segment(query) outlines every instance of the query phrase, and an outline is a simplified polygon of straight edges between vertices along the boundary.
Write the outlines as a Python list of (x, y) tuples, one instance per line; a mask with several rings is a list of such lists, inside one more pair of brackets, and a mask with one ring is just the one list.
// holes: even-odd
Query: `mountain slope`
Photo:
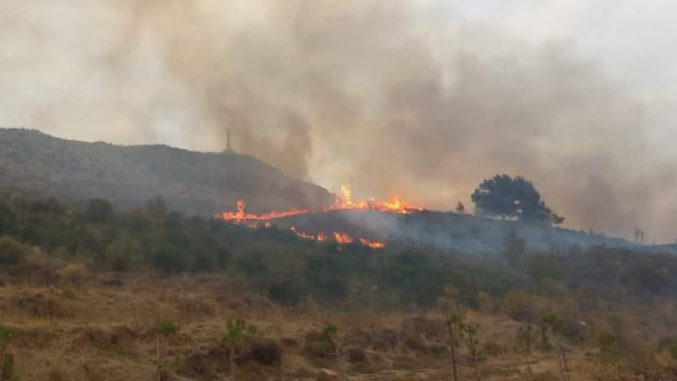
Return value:
[(498, 254), (504, 250), (507, 237), (512, 234), (525, 240), (526, 249), (531, 252), (556, 252), (560, 253), (596, 247), (622, 248), (632, 250), (675, 254), (675, 247), (641, 245), (623, 239), (558, 228), (553, 228), (543, 225), (480, 218), (470, 215), (430, 211), (417, 212), (407, 215), (402, 215), (365, 211), (355, 211), (347, 210), (287, 217), (273, 221), (279, 226), (286, 228), (295, 227), (301, 231), (315, 235), (342, 232), (354, 237), (364, 237), (373, 241), (383, 241), (390, 245), (399, 245), (433, 247), (443, 250), (452, 250), (467, 254)]
[(185, 213), (210, 215), (225, 209), (233, 209), (237, 200), (244, 200), (251, 211), (264, 211), (294, 207), (319, 207), (333, 201), (333, 196), (321, 187), (288, 177), (276, 168), (247, 155), (216, 153), (200, 153), (161, 145), (145, 146), (120, 146), (104, 143), (85, 143), (56, 138), (34, 130), (16, 129), (0, 129), (0, 181), (3, 187), (23, 191), (68, 198), (74, 200), (86, 200), (96, 197), (107, 198), (124, 207), (136, 206), (155, 196), (161, 196), (175, 209)]

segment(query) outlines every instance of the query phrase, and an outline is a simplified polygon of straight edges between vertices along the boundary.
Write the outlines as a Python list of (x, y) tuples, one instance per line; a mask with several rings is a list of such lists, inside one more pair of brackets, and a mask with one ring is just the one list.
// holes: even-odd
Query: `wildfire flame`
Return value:
[[(341, 196), (337, 197), (333, 205), (323, 208), (322, 212), (345, 210), (355, 210), (374, 211), (399, 214), (409, 214), (423, 209), (406, 202), (400, 200), (397, 197), (387, 201), (365, 200), (352, 201), (352, 192), (349, 186), (343, 185), (340, 190)], [(291, 216), (313, 213), (311, 209), (294, 209), (279, 211), (274, 211), (264, 214), (250, 214), (245, 211), (245, 203), (242, 201), (237, 201), (237, 212), (228, 211), (219, 214), (215, 217), (228, 221), (254, 228), (258, 227), (258, 222), (265, 221), (264, 227), (271, 227), (270, 220), (274, 220)], [(357, 242), (374, 249), (383, 249), (386, 243), (372, 241), (365, 238), (361, 238), (357, 240), (344, 233), (335, 232), (331, 234), (337, 243), (342, 244), (348, 244)], [(299, 231), (295, 226), (290, 230), (300, 238), (323, 242), (329, 240), (329, 235), (322, 233), (315, 235)]]
[[(325, 233), (320, 233), (317, 235), (301, 231), (296, 227), (292, 227), (290, 230), (297, 236), (302, 239), (318, 241), (319, 242), (325, 242), (329, 240), (329, 238)], [(333, 235), (335, 241), (339, 244), (347, 244), (356, 243), (356, 240), (347, 234), (343, 233), (335, 232), (331, 235)], [(385, 243), (383, 242), (372, 241), (361, 237), (358, 241), (363, 245), (369, 247), (373, 249), (385, 249)]]
[(341, 244), (349, 244), (354, 242), (353, 238), (352, 238), (346, 234), (342, 233), (334, 232), (333, 234), (335, 238), (336, 241)]
[(385, 243), (383, 242), (370, 241), (370, 240), (363, 238), (361, 238), (360, 241), (363, 245), (367, 246), (373, 249), (384, 249), (385, 247)]
[(352, 200), (352, 192), (349, 186), (343, 185), (341, 188), (341, 192), (342, 196), (336, 199), (334, 205), (324, 210), (365, 210), (403, 214), (409, 214), (416, 211), (421, 211), (424, 209), (402, 201), (396, 197), (390, 200), (386, 201), (367, 200), (355, 201)]
[(246, 221), (266, 221), (297, 215), (311, 213), (311, 211), (309, 210), (294, 209), (282, 211), (273, 211), (269, 213), (261, 215), (251, 214), (245, 212), (245, 203), (242, 201), (237, 201), (237, 212), (223, 212), (216, 217), (229, 221), (239, 222)]
[[(333, 205), (326, 207), (320, 211), (325, 212), (343, 210), (356, 210), (375, 211), (402, 214), (410, 214), (417, 211), (421, 211), (424, 209), (400, 200), (396, 198), (386, 201), (367, 200), (353, 201), (351, 197), (353, 192), (347, 185), (341, 186), (341, 197), (337, 197)], [(229, 221), (239, 222), (246, 221), (267, 221), (291, 216), (312, 213), (315, 211), (308, 209), (294, 209), (279, 211), (273, 211), (261, 215), (246, 213), (245, 208), (245, 203), (242, 201), (237, 201), (237, 211), (233, 212), (229, 211), (221, 213), (216, 217)]]

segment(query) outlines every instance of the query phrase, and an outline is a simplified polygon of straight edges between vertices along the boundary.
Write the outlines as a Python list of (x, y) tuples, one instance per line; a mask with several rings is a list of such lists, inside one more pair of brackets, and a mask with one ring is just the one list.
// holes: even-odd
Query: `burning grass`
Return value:
[[(395, 198), (386, 201), (368, 200), (352, 200), (352, 190), (344, 184), (341, 188), (341, 197), (337, 197), (333, 205), (326, 207), (320, 211), (315, 211), (308, 209), (292, 209), (280, 211), (274, 211), (264, 214), (252, 214), (246, 212), (246, 204), (242, 201), (237, 201), (237, 210), (219, 213), (216, 217), (240, 225), (256, 228), (264, 221), (263, 227), (270, 227), (272, 221), (294, 216), (323, 212), (355, 210), (399, 214), (410, 214), (424, 209), (407, 202)], [(322, 232), (315, 234), (301, 231), (294, 226), (289, 229), (300, 238), (322, 242), (333, 240), (339, 244), (349, 244), (358, 243), (373, 249), (382, 249), (386, 246), (385, 242), (375, 241), (364, 237), (356, 238), (351, 236), (344, 232)]]

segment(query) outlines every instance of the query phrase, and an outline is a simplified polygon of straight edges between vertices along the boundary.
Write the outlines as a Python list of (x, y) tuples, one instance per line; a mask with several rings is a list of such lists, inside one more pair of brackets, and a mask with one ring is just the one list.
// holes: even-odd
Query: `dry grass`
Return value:
[[(262, 335), (283, 349), (281, 366), (260, 364), (250, 356), (242, 360), (239, 366), (243, 380), (287, 380), (312, 380), (320, 367), (337, 368), (332, 358), (312, 359), (304, 351), (304, 338), (330, 322), (338, 325), (346, 336), (345, 369), (352, 380), (450, 380), (448, 344), (442, 313), (429, 313), (425, 316), (401, 314), (326, 314), (313, 304), (297, 309), (284, 309), (271, 304), (265, 298), (244, 292), (221, 277), (178, 277), (167, 279), (148, 276), (103, 274), (88, 280), (83, 287), (47, 288), (23, 285), (0, 288), (0, 321), (19, 330), (19, 335), (11, 344), (11, 351), (15, 355), (17, 372), (23, 381), (57, 381), (66, 380), (111, 381), (152, 380), (156, 373), (156, 336), (154, 327), (160, 319), (171, 319), (181, 326), (180, 332), (165, 341), (165, 360), (175, 380), (222, 380), (228, 373), (226, 355), (221, 336), (225, 320), (233, 317), (243, 318), (258, 326)], [(526, 369), (522, 357), (514, 351), (514, 333), (519, 325), (508, 318), (483, 313), (467, 312), (466, 320), (481, 327), (481, 342), (491, 342), (499, 350), (480, 364), (484, 381), (524, 381)], [(540, 380), (556, 380), (557, 369), (552, 354), (536, 354), (532, 366)], [(588, 381), (591, 366), (583, 353), (572, 353), (571, 362), (577, 381)], [(469, 357), (461, 355), (461, 367), (465, 379), (472, 377)], [(111, 287), (110, 278), (118, 279)]]

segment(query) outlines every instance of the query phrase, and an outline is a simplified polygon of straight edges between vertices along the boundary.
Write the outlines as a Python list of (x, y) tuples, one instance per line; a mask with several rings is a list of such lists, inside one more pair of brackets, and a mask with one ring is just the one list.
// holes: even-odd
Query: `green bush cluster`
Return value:
[[(675, 297), (677, 288), (677, 258), (602, 248), (582, 249), (578, 247), (568, 251), (528, 253), (523, 239), (507, 231), (502, 260), (489, 260), (482, 256), (468, 256), (428, 248), (391, 245), (385, 250), (373, 250), (361, 245), (342, 245), (301, 240), (289, 231), (275, 227), (253, 229), (210, 218), (188, 217), (171, 211), (162, 199), (156, 198), (136, 210), (119, 211), (107, 200), (96, 199), (85, 205), (71, 205), (55, 200), (0, 200), (0, 265), (14, 265), (22, 261), (31, 246), (38, 246), (51, 255), (92, 258), (92, 271), (141, 271), (154, 270), (166, 275), (190, 272), (227, 273), (238, 276), (279, 304), (291, 306), (303, 303), (309, 298), (326, 305), (338, 305), (349, 297), (354, 305), (379, 309), (411, 307), (433, 309), (443, 298), (478, 309), (481, 297), (503, 298), (507, 294), (519, 291), (546, 296), (558, 295), (570, 288), (594, 290), (596, 296), (614, 300), (621, 289), (626, 298), (644, 300), (651, 295)], [(530, 319), (530, 311), (512, 311)]]

